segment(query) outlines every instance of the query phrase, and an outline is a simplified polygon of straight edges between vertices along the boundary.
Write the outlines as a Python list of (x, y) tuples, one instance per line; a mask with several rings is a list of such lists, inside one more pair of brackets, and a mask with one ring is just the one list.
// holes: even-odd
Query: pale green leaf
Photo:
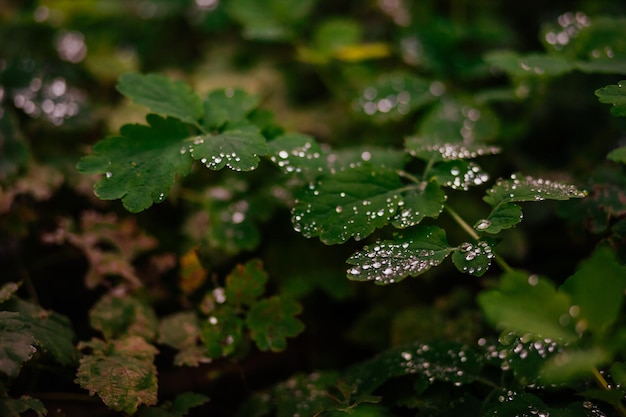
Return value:
[(577, 340), (578, 336), (570, 320), (563, 321), (564, 317), (568, 319), (571, 302), (569, 295), (558, 292), (550, 281), (536, 276), (531, 276), (521, 272), (509, 272), (502, 276), (498, 286), (494, 289), (482, 292), (478, 297), (479, 303), (487, 319), (497, 328), (503, 330), (513, 331), (519, 334), (529, 334), (538, 339), (548, 338), (565, 342)]
[(28, 325), (24, 321), (22, 316), (17, 312), (0, 311), (0, 371), (10, 377), (13, 378), (18, 376), (23, 363), (31, 359), (33, 355), (37, 350), (35, 346), (35, 339)]
[(626, 164), (626, 146), (612, 150), (607, 156), (607, 158), (616, 162), (620, 162), (621, 163)]
[(328, 244), (341, 243), (352, 237), (358, 240), (367, 236), (375, 230), (387, 224), (395, 215), (399, 205), (403, 199), (403, 193), (406, 189), (395, 170), (363, 164), (322, 178), (296, 195), (297, 201), (292, 211), (292, 221), (295, 229), (307, 237), (319, 236), (322, 241)]
[(209, 93), (204, 103), (204, 110), (203, 125), (208, 129), (218, 129), (228, 122), (232, 123), (245, 121), (247, 116), (252, 110), (258, 106), (259, 98), (256, 96), (248, 94), (242, 90), (236, 89), (223, 89), (221, 90), (215, 90)]
[(301, 305), (295, 301), (290, 299), (277, 296), (272, 297), (260, 300), (252, 305), (246, 316), (246, 324), (250, 332), (250, 337), (256, 344), (259, 349), (264, 351), (269, 350), (276, 352), (286, 349), (287, 345), (286, 338), (296, 336), (304, 330), (304, 326), (302, 322), (295, 317), (302, 311)]
[(615, 382), (621, 386), (626, 386), (626, 363), (622, 362), (616, 362), (611, 365), (610, 369), (611, 377)]
[(419, 223), (426, 217), (437, 218), (443, 209), (447, 197), (437, 182), (432, 181), (427, 183), (422, 183), (422, 188), (408, 192), (404, 197), (403, 203), (399, 205), (399, 209), (391, 221), (394, 227), (399, 228), (404, 228), (413, 226)]
[(407, 231), (393, 240), (379, 242), (365, 247), (360, 251), (352, 255), (346, 262), (353, 266), (346, 272), (349, 279), (359, 281), (372, 281), (377, 284), (384, 285), (400, 281), (408, 276), (416, 276), (441, 263), (450, 253), (452, 249), (447, 242), (444, 230), (434, 226), (418, 226)]
[(577, 69), (585, 73), (600, 74), (615, 74), (626, 75), (626, 58), (623, 57), (619, 58), (614, 58), (605, 57), (597, 59), (593, 59), (589, 61), (579, 61), (575, 63)]
[(110, 409), (131, 414), (135, 413), (140, 404), (153, 405), (157, 403), (157, 371), (153, 361), (158, 349), (148, 343), (141, 336), (129, 336), (122, 339), (106, 342), (96, 339), (86, 342), (79, 343), (79, 350), (91, 349), (91, 353), (83, 355), (78, 368), (76, 382), (83, 388), (89, 390), (90, 395), (97, 394)]
[(606, 364), (610, 359), (610, 353), (599, 347), (578, 350), (570, 349), (561, 352), (548, 360), (544, 365), (541, 371), (541, 376), (546, 382), (555, 384), (567, 382), (572, 382), (577, 379), (586, 378), (592, 378), (597, 369)]
[(452, 261), (459, 271), (480, 277), (488, 270), (495, 255), (492, 250), (491, 246), (486, 241), (478, 241), (473, 243), (465, 243), (460, 246), (460, 248), (452, 253)]
[(548, 200), (567, 200), (573, 198), (580, 198), (585, 197), (586, 193), (577, 189), (575, 186), (564, 184), (550, 180), (538, 179), (528, 176), (522, 176), (518, 174), (513, 174), (509, 180), (499, 179), (495, 186), (488, 190), (483, 200), (493, 207), (503, 203), (512, 202), (537, 201)]
[(235, 171), (250, 171), (255, 169), (259, 162), (259, 156), (268, 154), (268, 148), (266, 140), (256, 126), (247, 122), (226, 123), (223, 130), (214, 135), (198, 136), (188, 148), (194, 160), (200, 160), (208, 169), (217, 170), (227, 167)]
[(121, 199), (125, 207), (132, 212), (138, 212), (146, 209), (154, 203), (163, 201), (175, 182), (177, 176), (184, 176), (189, 173), (192, 161), (187, 154), (185, 140), (189, 138), (188, 127), (172, 118), (165, 119), (152, 114), (146, 117), (150, 126), (138, 125), (126, 125), (121, 128), (121, 136), (109, 137), (95, 144), (93, 148), (93, 155), (82, 157), (77, 166), (78, 170), (87, 174), (104, 174), (104, 176), (94, 187), (95, 194), (100, 198), (106, 200)]
[(181, 81), (175, 81), (165, 76), (156, 74), (149, 74), (127, 73), (120, 76), (117, 90), (137, 103), (148, 107), (153, 112), (161, 115), (174, 117), (191, 124), (196, 124), (202, 116), (202, 101), (191, 89), (187, 84)]
[(106, 294), (90, 309), (89, 314), (90, 323), (93, 328), (102, 332), (106, 339), (111, 339), (127, 335), (133, 335), (140, 336), (149, 341), (156, 339), (158, 325), (158, 321), (155, 313), (149, 305), (127, 294), (123, 296), (117, 296), (110, 294)]
[(615, 85), (609, 85), (595, 91), (595, 95), (598, 97), (600, 102), (612, 105), (611, 112), (613, 115), (620, 116), (626, 116), (626, 80), (622, 80)]

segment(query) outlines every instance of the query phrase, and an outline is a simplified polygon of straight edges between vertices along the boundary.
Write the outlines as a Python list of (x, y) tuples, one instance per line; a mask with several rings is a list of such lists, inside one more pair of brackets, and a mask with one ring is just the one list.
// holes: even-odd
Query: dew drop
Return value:
[(482, 219), (476, 224), (475, 229), (480, 230), (484, 230), (488, 229), (491, 225), (491, 221), (490, 221), (486, 219)]

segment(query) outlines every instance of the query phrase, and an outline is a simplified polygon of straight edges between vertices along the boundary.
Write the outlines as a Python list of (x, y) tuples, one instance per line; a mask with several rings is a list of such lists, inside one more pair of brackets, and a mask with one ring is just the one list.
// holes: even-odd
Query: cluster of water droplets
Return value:
[(283, 391), (283, 397), (294, 399), (294, 412), (293, 417), (301, 417), (317, 415), (319, 411), (319, 403), (321, 398), (328, 398), (328, 392), (322, 384), (320, 384), (321, 374), (316, 371), (308, 375), (293, 377), (279, 384), (277, 390)]
[(206, 138), (202, 136), (198, 136), (193, 140), (193, 144), (181, 147), (180, 154), (183, 155), (189, 152), (197, 159), (209, 169), (218, 170), (225, 166), (234, 171), (252, 171), (257, 167), (253, 165), (246, 167), (241, 167), (242, 158), (234, 151), (222, 151), (209, 157), (203, 156), (199, 158), (196, 158), (194, 154), (196, 153), (197, 147), (202, 147), (205, 143)]
[(458, 349), (453, 349), (443, 350), (431, 347), (429, 344), (419, 344), (414, 348), (402, 350), (399, 354), (400, 358), (399, 366), (408, 374), (420, 374), (427, 378), (431, 383), (437, 380), (447, 382), (451, 382), (458, 387), (469, 380), (473, 377), (465, 374), (464, 368), (471, 354), (468, 347), (464, 346)]
[[(56, 77), (50, 81), (46, 81), (41, 77), (34, 77), (27, 87), (16, 89), (13, 93), (13, 102), (15, 106), (20, 109), (33, 118), (44, 117), (54, 124), (59, 125), (63, 124), (65, 120), (77, 116), (86, 98), (84, 94), (75, 88), (68, 87), (67, 82), (64, 77)], [(0, 85), (0, 102), (4, 91)]]
[(561, 15), (557, 18), (557, 25), (543, 35), (546, 42), (557, 50), (561, 50), (574, 38), (575, 38), (582, 29), (591, 25), (590, 18), (582, 12), (568, 12)]
[[(303, 169), (301, 162), (303, 160), (315, 160), (321, 157), (320, 151), (312, 151), (313, 143), (307, 142), (300, 146), (288, 150), (284, 149), (279, 151), (271, 156), (270, 159), (287, 173), (301, 173)], [(323, 172), (323, 167), (319, 166), (317, 170), (319, 172)]]
[(477, 186), (483, 184), (489, 180), (489, 175), (478, 165), (474, 163), (469, 163), (467, 166), (455, 165), (450, 168), (451, 179), (443, 180), (442, 185), (450, 187), (453, 189), (457, 189), (468, 190), (470, 186)]
[(479, 241), (474, 244), (468, 243), (462, 244), (459, 250), (462, 255), (463, 262), (462, 271), (471, 274), (479, 274), (488, 269), (491, 264), (492, 260), (495, 256), (490, 245), (484, 241)]
[(489, 197), (498, 201), (541, 201), (547, 199), (557, 199), (582, 198), (586, 196), (586, 192), (578, 190), (575, 186), (540, 178), (536, 179), (530, 176), (521, 176), (518, 174), (512, 174), (509, 180), (499, 179), (494, 187), (486, 192)]
[(387, 241), (379, 242), (372, 246), (365, 246), (362, 251), (357, 252), (347, 261), (354, 266), (347, 270), (347, 277), (353, 280), (370, 281), (383, 285), (395, 283), (410, 275), (418, 275), (439, 264), (450, 253), (447, 248), (438, 250), (414, 248), (412, 240), (396, 243)]

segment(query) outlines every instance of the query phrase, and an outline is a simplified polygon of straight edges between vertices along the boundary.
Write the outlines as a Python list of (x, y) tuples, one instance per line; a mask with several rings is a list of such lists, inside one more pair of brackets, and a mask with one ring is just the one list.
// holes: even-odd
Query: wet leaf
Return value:
[(244, 265), (240, 264), (236, 266), (232, 272), (227, 276), (225, 290), (226, 299), (231, 305), (240, 306), (245, 305), (250, 306), (263, 294), (268, 279), (267, 274), (264, 270), (260, 260), (251, 260)]
[(535, 53), (522, 56), (513, 51), (498, 51), (489, 53), (485, 57), (486, 62), (504, 71), (511, 76), (518, 77), (556, 77), (572, 71), (576, 68), (571, 61), (564, 57), (553, 55), (541, 54)]
[(502, 230), (510, 228), (521, 222), (523, 217), (522, 210), (519, 205), (512, 203), (502, 203), (494, 207), (487, 219), (481, 219), (474, 225), (474, 229), (480, 232), (495, 234), (499, 233)]
[(426, 217), (437, 218), (443, 209), (447, 198), (444, 192), (436, 182), (432, 181), (427, 183), (423, 183), (423, 189), (410, 191), (406, 194), (402, 204), (399, 204), (399, 209), (391, 221), (394, 227), (399, 228), (404, 228), (416, 225), (422, 221)]
[(228, 122), (220, 132), (214, 135), (197, 136), (192, 143), (188, 148), (193, 159), (198, 160), (208, 168), (213, 170), (217, 170), (227, 167), (234, 171), (250, 171), (255, 169), (259, 162), (259, 156), (267, 154), (268, 150), (266, 141), (257, 127), (249, 122)]
[(163, 75), (151, 74), (146, 75), (137, 73), (127, 73), (120, 76), (117, 90), (137, 103), (148, 107), (155, 113), (166, 116), (170, 116), (191, 124), (196, 124), (202, 115), (202, 104), (201, 100), (191, 89), (187, 84), (181, 81), (175, 81)]
[(401, 119), (411, 113), (436, 99), (436, 97), (431, 91), (432, 82), (408, 73), (398, 72), (382, 76), (375, 84), (368, 87), (360, 93), (359, 97), (354, 100), (353, 107), (357, 113), (372, 117), (374, 121), (381, 122)]
[(334, 173), (353, 168), (366, 163), (372, 166), (400, 170), (405, 166), (409, 159), (404, 151), (387, 147), (371, 146), (366, 145), (364, 146), (356, 146), (329, 152), (326, 157), (327, 165), (330, 173)]
[(102, 332), (106, 339), (113, 339), (125, 335), (131, 335), (140, 336), (149, 341), (153, 340), (157, 337), (158, 322), (156, 315), (152, 308), (147, 304), (129, 295), (125, 295), (120, 297), (110, 294), (106, 294), (93, 306), (89, 312), (90, 323), (93, 328)]
[(246, 316), (246, 324), (250, 331), (250, 337), (256, 344), (259, 349), (264, 351), (269, 350), (277, 352), (286, 349), (287, 345), (286, 338), (296, 336), (304, 330), (304, 326), (302, 322), (295, 317), (302, 311), (302, 306), (295, 301), (277, 296), (272, 297), (260, 300), (252, 305)]
[(129, 336), (122, 339), (106, 342), (96, 339), (86, 342), (80, 342), (78, 346), (80, 350), (90, 349), (90, 353), (84, 355), (80, 361), (76, 381), (82, 388), (89, 390), (90, 395), (97, 394), (110, 409), (131, 414), (135, 413), (140, 404), (153, 405), (157, 403), (157, 371), (153, 362), (155, 354), (159, 351), (139, 336)]
[(31, 359), (33, 354), (38, 350), (35, 347), (35, 339), (28, 325), (24, 321), (21, 315), (15, 312), (0, 311), (0, 368), (1, 372), (12, 378), (18, 377), (22, 363)]
[(203, 125), (208, 129), (218, 129), (228, 122), (233, 123), (246, 121), (247, 115), (258, 106), (259, 100), (257, 96), (251, 95), (239, 89), (223, 89), (210, 92), (204, 102), (204, 110)]
[(42, 417), (48, 414), (48, 412), (43, 403), (39, 400), (23, 394), (21, 397), (17, 399), (6, 396), (0, 396), (0, 415), (4, 417), (19, 417), (28, 411), (34, 412), (38, 417)]
[(509, 390), (508, 392), (504, 392), (498, 398), (498, 402), (493, 402), (491, 407), (484, 415), (484, 417), (517, 416), (530, 416), (571, 417), (588, 417), (586, 410), (582, 403), (574, 403), (562, 408), (557, 408), (548, 406), (538, 397), (532, 394), (526, 393), (519, 393)]
[(565, 345), (554, 341), (548, 338), (544, 339), (537, 339), (526, 335), (520, 336), (514, 333), (506, 332), (500, 336), (497, 350), (494, 350), (494, 356), (501, 360), (500, 367), (504, 370), (511, 370), (519, 383), (526, 386), (533, 385), (543, 386), (545, 382), (540, 374), (543, 367), (548, 360), (563, 351)]
[(598, 368), (606, 364), (611, 358), (611, 354), (601, 347), (593, 347), (593, 348), (574, 350), (576, 349), (569, 349), (559, 353), (547, 361), (542, 368), (541, 372), (541, 376), (546, 382), (555, 384), (573, 382), (578, 379), (591, 378)]
[(219, 358), (229, 356), (235, 352), (242, 339), (244, 322), (237, 314), (233, 308), (227, 306), (223, 306), (211, 313), (211, 315), (200, 324), (201, 334), (201, 339), (204, 345), (206, 354), (211, 358)]
[(104, 139), (94, 145), (93, 154), (82, 158), (77, 165), (79, 171), (86, 174), (104, 174), (103, 178), (94, 186), (94, 192), (100, 198), (106, 200), (121, 199), (125, 207), (132, 212), (139, 212), (148, 208), (154, 203), (163, 201), (175, 182), (177, 176), (186, 176), (190, 170), (192, 161), (186, 153), (186, 142), (190, 135), (187, 126), (171, 118), (165, 119), (152, 114), (147, 116), (149, 126), (139, 125), (126, 125), (121, 128), (121, 136), (115, 136)]
[(513, 174), (509, 180), (499, 179), (495, 186), (488, 190), (483, 200), (493, 207), (496, 207), (501, 204), (511, 202), (537, 201), (548, 200), (567, 200), (573, 198), (581, 198), (586, 196), (585, 192), (579, 190), (574, 186), (548, 180), (538, 179), (528, 176), (525, 177), (518, 174)]
[(625, 386), (626, 382), (626, 363), (622, 362), (616, 362), (611, 365), (610, 370), (611, 376), (614, 381), (621, 386)]
[(625, 91), (626, 85), (626, 80), (622, 80), (615, 85), (609, 85), (595, 91), (595, 93), (601, 103), (612, 104), (611, 112), (613, 115), (620, 116), (626, 116), (626, 95)]
[(581, 262), (575, 274), (569, 277), (561, 287), (559, 291), (563, 291), (570, 295), (572, 303), (570, 314), (577, 322), (577, 331), (588, 330), (598, 337), (609, 332), (612, 325), (617, 319), (622, 309), (626, 284), (626, 269), (618, 263), (614, 253), (608, 248), (597, 248), (591, 257)]
[(341, 243), (352, 237), (358, 240), (367, 236), (375, 230), (389, 223), (396, 213), (399, 204), (403, 199), (403, 191), (407, 190), (401, 181), (396, 171), (368, 165), (360, 165), (322, 178), (298, 194), (296, 204), (292, 212), (292, 221), (295, 229), (307, 237), (319, 236), (322, 241), (327, 244)]
[(446, 187), (450, 187), (456, 189), (468, 190), (470, 186), (476, 186), (484, 184), (489, 179), (489, 175), (476, 163), (459, 160), (436, 163), (428, 173), (429, 178)]
[(285, 173), (302, 175), (305, 179), (312, 180), (323, 172), (327, 171), (326, 161), (323, 157), (325, 153), (315, 139), (307, 135), (296, 133), (289, 133), (278, 137), (268, 143), (270, 158)]
[(406, 150), (414, 157), (427, 161), (454, 161), (466, 159), (473, 159), (485, 155), (492, 155), (500, 152), (500, 148), (486, 144), (469, 142), (468, 143), (443, 141), (439, 138), (435, 136), (412, 136), (405, 139), (404, 145)]
[(408, 276), (417, 276), (438, 265), (449, 255), (452, 249), (447, 242), (444, 230), (434, 226), (418, 226), (407, 231), (393, 240), (377, 242), (352, 255), (346, 262), (353, 266), (346, 272), (349, 279), (359, 281), (372, 281), (377, 284), (384, 285), (400, 281)]
[(510, 272), (502, 276), (497, 288), (482, 292), (478, 297), (479, 303), (488, 321), (501, 330), (513, 331), (519, 334), (529, 334), (538, 339), (550, 338), (554, 340), (566, 342), (578, 340), (578, 336), (569, 320), (563, 325), (561, 321), (569, 316), (571, 300), (568, 295), (557, 291), (552, 283), (546, 279), (520, 272)]
[(465, 243), (460, 246), (460, 248), (452, 253), (452, 261), (459, 271), (480, 277), (489, 269), (492, 261), (495, 256), (490, 245), (485, 241), (478, 241), (473, 243)]

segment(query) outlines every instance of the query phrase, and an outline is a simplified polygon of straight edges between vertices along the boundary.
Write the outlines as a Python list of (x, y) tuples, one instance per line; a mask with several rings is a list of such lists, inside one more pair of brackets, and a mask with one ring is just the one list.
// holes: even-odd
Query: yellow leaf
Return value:
[(201, 264), (198, 258), (196, 249), (192, 249), (185, 254), (180, 259), (180, 268), (179, 285), (184, 294), (190, 294), (201, 286), (205, 281), (207, 277), (207, 273)]

